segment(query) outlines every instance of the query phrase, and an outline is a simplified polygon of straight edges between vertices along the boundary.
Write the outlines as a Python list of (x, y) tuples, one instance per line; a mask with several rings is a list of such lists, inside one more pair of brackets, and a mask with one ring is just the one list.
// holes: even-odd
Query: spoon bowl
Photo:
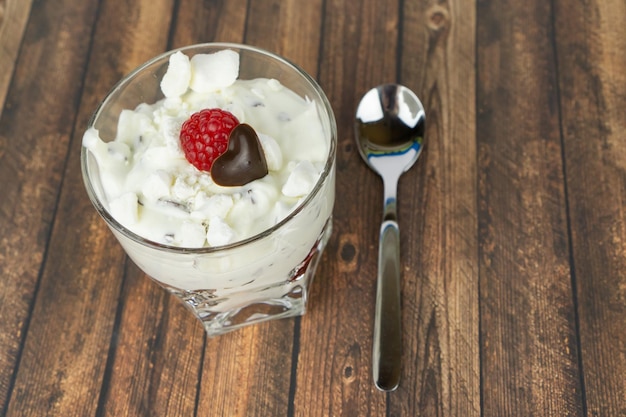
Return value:
[(414, 165), (422, 151), (425, 123), (425, 112), (422, 104), (416, 95), (409, 88), (396, 84), (384, 84), (372, 89), (365, 94), (357, 107), (355, 125), (355, 136), (360, 155), (370, 168), (382, 176), (384, 189), (384, 207), (379, 242), (377, 286), (373, 349), (373, 377), (377, 388), (383, 391), (392, 391), (398, 387), (401, 371), (402, 339), (401, 329), (400, 262), (399, 254), (400, 250), (399, 228), (397, 218), (397, 186), (400, 176)]
[(417, 160), (421, 152), (424, 134), (425, 112), (422, 103), (413, 91), (401, 85), (393, 84), (385, 84), (372, 89), (365, 94), (359, 104), (356, 113), (355, 134), (360, 154), (367, 164), (383, 178), (391, 176), (390, 172), (400, 175), (410, 168)]

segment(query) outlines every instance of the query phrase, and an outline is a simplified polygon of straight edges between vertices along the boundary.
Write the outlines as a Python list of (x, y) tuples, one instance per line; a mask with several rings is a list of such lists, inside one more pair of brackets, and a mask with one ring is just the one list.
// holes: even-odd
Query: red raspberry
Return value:
[(182, 125), (180, 135), (180, 142), (187, 160), (199, 170), (209, 172), (214, 161), (218, 157), (227, 150), (230, 132), (240, 123), (232, 113), (219, 109), (205, 109), (191, 115)]

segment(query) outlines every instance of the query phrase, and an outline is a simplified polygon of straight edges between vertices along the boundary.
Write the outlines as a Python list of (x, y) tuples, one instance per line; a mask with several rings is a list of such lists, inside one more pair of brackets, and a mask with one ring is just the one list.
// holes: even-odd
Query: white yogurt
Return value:
[[(329, 146), (315, 103), (296, 94), (273, 79), (239, 80), (239, 56), (236, 52), (226, 50), (208, 55), (196, 55), (191, 59), (179, 51), (170, 57), (168, 70), (161, 81), (161, 88), (165, 98), (153, 104), (142, 104), (133, 110), (123, 110), (120, 115), (115, 140), (104, 143), (96, 129), (91, 128), (84, 133), (83, 144), (94, 156), (97, 162), (106, 206), (112, 216), (125, 227), (143, 238), (166, 245), (190, 248), (209, 247), (227, 245), (256, 235), (280, 222), (299, 205), (314, 187), (328, 158)], [(199, 171), (186, 160), (179, 142), (180, 126), (190, 115), (205, 108), (219, 108), (230, 111), (243, 123), (251, 125), (259, 136), (270, 172), (264, 177), (239, 187), (223, 187), (215, 184), (209, 173)]]
[[(92, 122), (103, 130), (88, 129), (83, 138), (83, 167), (90, 197), (131, 259), (147, 274), (182, 299), (201, 320), (211, 336), (235, 327), (274, 317), (287, 317), (303, 313), (316, 264), (330, 235), (335, 194), (335, 174), (334, 155), (336, 135), (332, 112), (313, 86), (286, 64), (273, 62), (267, 72), (290, 78), (290, 82), (309, 92), (314, 101), (298, 95), (274, 79), (239, 79), (239, 54), (228, 49), (209, 55), (195, 55), (190, 59), (179, 51), (169, 56), (169, 68), (161, 80), (153, 78), (154, 68), (122, 83), (121, 95), (150, 93), (154, 83), (160, 84), (164, 98), (152, 104), (141, 104), (134, 109), (119, 111), (120, 95), (105, 101)], [(199, 171), (185, 159), (179, 141), (180, 126), (190, 115), (205, 108), (223, 108), (254, 128), (263, 148), (269, 172), (267, 176), (239, 187), (222, 187), (215, 184), (208, 173)], [(110, 120), (117, 120), (117, 129), (110, 125)]]

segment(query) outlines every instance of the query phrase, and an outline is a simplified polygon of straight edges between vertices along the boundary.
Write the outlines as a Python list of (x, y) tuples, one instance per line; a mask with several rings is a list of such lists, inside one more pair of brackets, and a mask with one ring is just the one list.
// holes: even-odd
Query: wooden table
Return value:
[[(136, 0), (0, 0), (0, 416), (626, 416), (626, 3), (622, 0), (527, 0), (521, 1), (333, 0)], [(188, 311), (131, 263), (88, 201), (78, 165), (82, 133), (97, 104), (118, 79), (149, 58), (171, 48), (207, 41), (246, 42), (293, 59), (319, 81), (335, 109), (339, 132), (337, 192), (333, 234), (316, 277), (308, 313), (304, 317), (264, 323), (209, 340)], [(352, 119), (359, 97), (371, 86), (397, 80), (418, 92), (427, 111), (427, 144), (418, 165), (401, 179), (399, 208), (403, 264), (403, 375), (398, 391), (379, 393), (372, 383), (371, 360), (378, 230), (382, 207), (382, 184), (360, 159), (353, 141)]]

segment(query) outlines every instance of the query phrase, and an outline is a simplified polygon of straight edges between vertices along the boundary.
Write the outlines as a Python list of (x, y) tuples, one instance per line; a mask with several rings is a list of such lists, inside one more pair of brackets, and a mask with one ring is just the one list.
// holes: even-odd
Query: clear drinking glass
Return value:
[[(315, 103), (328, 145), (329, 152), (323, 171), (312, 191), (296, 209), (278, 224), (248, 239), (224, 246), (205, 248), (184, 248), (165, 245), (145, 239), (122, 226), (109, 212), (95, 156), (83, 146), (81, 156), (82, 172), (89, 198), (129, 256), (145, 273), (178, 298), (201, 320), (209, 336), (215, 336), (253, 323), (304, 314), (310, 287), (319, 259), (331, 233), (333, 208), (335, 196), (335, 158), (337, 142), (336, 125), (332, 109), (325, 95), (317, 83), (301, 69), (277, 55), (247, 45), (214, 43), (195, 45), (179, 49), (190, 57), (198, 53), (207, 54), (230, 48), (240, 54), (240, 79), (273, 78), (301, 96)], [(106, 142), (115, 138), (120, 112), (124, 109), (133, 109), (142, 103), (153, 103), (162, 98), (160, 82), (168, 66), (169, 57), (176, 49), (152, 59), (121, 80), (100, 104), (87, 127), (98, 129), (101, 138)]]

